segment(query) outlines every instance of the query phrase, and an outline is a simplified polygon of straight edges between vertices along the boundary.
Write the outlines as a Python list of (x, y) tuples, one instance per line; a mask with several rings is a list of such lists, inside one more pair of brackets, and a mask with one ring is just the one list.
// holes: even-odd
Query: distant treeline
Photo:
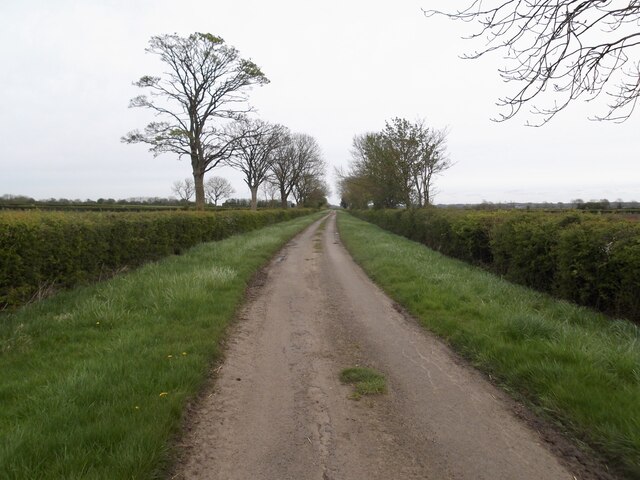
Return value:
[[(60, 210), (83, 211), (121, 211), (126, 212), (149, 211), (161, 211), (190, 210), (195, 208), (195, 203), (174, 198), (152, 197), (142, 197), (123, 199), (103, 198), (82, 200), (78, 199), (54, 198), (39, 200), (26, 196), (18, 195), (3, 195), (0, 199), (0, 209), (11, 210)], [(206, 210), (250, 209), (250, 199), (238, 198), (231, 198), (219, 206), (206, 205)], [(258, 208), (279, 208), (282, 203), (278, 200), (257, 200)], [(295, 204), (289, 202), (289, 206), (295, 206)]]
[(547, 211), (568, 210), (576, 209), (590, 211), (604, 211), (633, 210), (640, 214), (640, 202), (636, 201), (629, 201), (617, 200), (612, 202), (606, 199), (585, 201), (578, 199), (570, 202), (512, 202), (483, 202), (479, 204), (441, 204), (437, 207), (482, 210), (509, 210), (513, 209), (520, 210), (543, 210)]

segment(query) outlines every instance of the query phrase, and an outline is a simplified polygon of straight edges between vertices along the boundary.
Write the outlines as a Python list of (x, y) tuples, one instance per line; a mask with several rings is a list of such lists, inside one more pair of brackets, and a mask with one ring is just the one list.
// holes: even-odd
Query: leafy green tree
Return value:
[(426, 127), (423, 121), (411, 122), (405, 119), (395, 118), (385, 123), (384, 129), (380, 132), (356, 136), (353, 141), (352, 162), (349, 175), (341, 177), (341, 192), (346, 203), (362, 205), (371, 201), (376, 208), (421, 207), (431, 203), (433, 195), (433, 182), (435, 177), (450, 167), (451, 163), (446, 153), (446, 130), (437, 130)]
[(224, 128), (214, 120), (235, 119), (250, 109), (246, 104), (249, 87), (266, 84), (268, 80), (256, 64), (241, 57), (235, 48), (226, 44), (223, 39), (208, 33), (195, 33), (185, 37), (174, 35), (153, 36), (146, 51), (159, 57), (167, 69), (163, 76), (144, 76), (133, 84), (148, 91), (150, 95), (140, 95), (130, 100), (130, 107), (149, 109), (160, 119), (149, 123), (142, 133), (136, 129), (121, 138), (124, 143), (147, 143), (155, 157), (163, 153), (173, 153), (190, 159), (194, 180), (197, 209), (204, 209), (205, 202), (204, 175), (232, 155), (235, 139), (225, 135)]
[(398, 182), (397, 188), (400, 193), (402, 199), (401, 203), (408, 207), (415, 204), (422, 205), (422, 191), (417, 188), (422, 186), (417, 177), (421, 171), (425, 142), (429, 133), (422, 122), (413, 123), (405, 119), (396, 117), (386, 123), (382, 135), (386, 150), (386, 155), (390, 156), (397, 171), (396, 177)]
[(353, 141), (352, 155), (353, 159), (351, 177), (364, 179), (373, 203), (376, 208), (395, 208), (403, 203), (406, 198), (404, 179), (397, 162), (398, 156), (394, 154), (389, 144), (382, 133), (369, 133), (362, 135), (357, 135)]
[(369, 179), (365, 175), (358, 176), (352, 165), (350, 170), (347, 174), (341, 169), (336, 169), (334, 173), (337, 180), (338, 189), (341, 199), (340, 203), (343, 208), (356, 209), (366, 209), (373, 200), (372, 197)]
[(417, 195), (419, 207), (426, 206), (432, 203), (434, 192), (434, 179), (452, 166), (452, 163), (446, 151), (446, 138), (448, 134), (448, 130), (427, 129), (421, 122), (419, 125), (419, 143), (417, 160), (412, 170), (414, 182), (414, 187)]

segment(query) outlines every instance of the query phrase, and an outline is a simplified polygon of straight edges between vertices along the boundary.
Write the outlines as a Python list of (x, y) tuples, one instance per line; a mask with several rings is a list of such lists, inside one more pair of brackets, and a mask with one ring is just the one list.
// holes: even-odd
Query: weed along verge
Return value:
[(525, 402), (538, 414), (557, 425), (591, 454), (604, 458), (611, 470), (627, 478), (640, 478), (640, 327), (628, 321), (610, 318), (593, 311), (508, 282), (479, 268), (444, 256), (421, 245), (346, 214), (339, 214), (338, 221), (341, 239), (352, 255), (372, 279), (424, 326), (444, 339), (474, 365), (488, 374), (516, 398)]
[(0, 404), (0, 479), (52, 478), (81, 479), (160, 478), (171, 460), (170, 439), (178, 433), (185, 405), (201, 388), (212, 362), (218, 357), (220, 339), (243, 299), (246, 286), (253, 275), (292, 237), (322, 215), (313, 214), (219, 241), (199, 245), (178, 256), (173, 256), (102, 283), (61, 293), (51, 298), (4, 315), (0, 324)]
[(382, 394), (386, 392), (386, 381), (384, 376), (380, 373), (370, 368), (362, 367), (353, 367), (342, 370), (340, 375), (340, 379), (343, 383), (354, 385), (354, 392), (350, 398), (357, 400), (362, 396), (367, 395), (371, 395)]

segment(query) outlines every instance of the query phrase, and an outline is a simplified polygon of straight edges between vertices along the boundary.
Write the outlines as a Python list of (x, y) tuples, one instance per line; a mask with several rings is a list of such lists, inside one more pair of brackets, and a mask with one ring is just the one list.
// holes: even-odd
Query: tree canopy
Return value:
[(153, 111), (158, 120), (149, 123), (142, 132), (135, 130), (121, 138), (124, 143), (144, 143), (150, 145), (150, 150), (154, 155), (173, 153), (190, 159), (194, 178), (197, 208), (203, 209), (205, 201), (204, 175), (232, 154), (235, 139), (225, 136), (223, 126), (213, 120), (220, 119), (234, 119), (251, 109), (246, 105), (250, 86), (267, 84), (268, 80), (257, 65), (249, 60), (241, 58), (238, 51), (221, 38), (208, 33), (194, 33), (185, 38), (174, 34), (151, 37), (147, 52), (157, 56), (168, 69), (162, 76), (144, 76), (133, 84), (148, 91), (148, 95), (140, 95), (130, 100), (130, 107), (143, 108)]
[(385, 123), (383, 131), (354, 136), (350, 171), (346, 174), (339, 173), (341, 194), (343, 205), (358, 208), (366, 208), (371, 201), (376, 208), (420, 207), (429, 205), (432, 201), (434, 190), (433, 183), (434, 177), (450, 167), (451, 163), (446, 154), (446, 130), (438, 130), (429, 128), (420, 120), (413, 122), (400, 118), (395, 118)]

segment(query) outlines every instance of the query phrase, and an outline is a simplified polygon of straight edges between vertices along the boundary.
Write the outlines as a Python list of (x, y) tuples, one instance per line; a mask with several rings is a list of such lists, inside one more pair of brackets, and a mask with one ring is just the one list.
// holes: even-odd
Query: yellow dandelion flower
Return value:
[(168, 392), (162, 392), (158, 395), (161, 397), (167, 396), (168, 394)]

